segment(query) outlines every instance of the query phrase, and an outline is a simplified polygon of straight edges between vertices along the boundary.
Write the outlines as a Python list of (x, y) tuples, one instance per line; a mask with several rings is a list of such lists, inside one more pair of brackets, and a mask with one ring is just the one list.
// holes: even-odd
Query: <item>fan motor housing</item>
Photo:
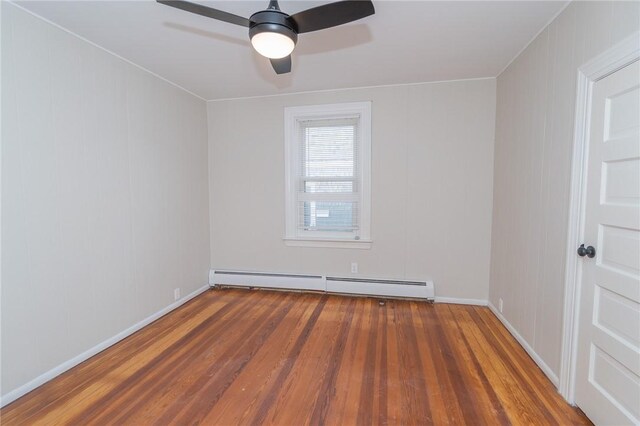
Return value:
[(297, 41), (297, 32), (294, 24), (287, 19), (289, 15), (278, 10), (269, 9), (271, 10), (265, 10), (254, 13), (250, 18), (251, 23), (249, 31), (249, 37), (251, 38), (255, 35), (264, 32), (273, 32), (285, 35), (291, 39), (296, 45)]

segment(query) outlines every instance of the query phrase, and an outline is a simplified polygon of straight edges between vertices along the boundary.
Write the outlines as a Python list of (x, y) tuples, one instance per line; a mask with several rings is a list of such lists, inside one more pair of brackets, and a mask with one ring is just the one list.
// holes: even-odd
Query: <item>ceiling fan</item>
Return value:
[(254, 49), (262, 55), (268, 58), (277, 74), (283, 74), (291, 71), (291, 54), (297, 41), (298, 34), (325, 29), (348, 23), (374, 14), (375, 10), (371, 0), (346, 0), (330, 3), (289, 15), (281, 11), (277, 0), (270, 0), (267, 9), (259, 11), (246, 18), (199, 4), (178, 0), (157, 0), (159, 3), (200, 15), (249, 28), (249, 36)]

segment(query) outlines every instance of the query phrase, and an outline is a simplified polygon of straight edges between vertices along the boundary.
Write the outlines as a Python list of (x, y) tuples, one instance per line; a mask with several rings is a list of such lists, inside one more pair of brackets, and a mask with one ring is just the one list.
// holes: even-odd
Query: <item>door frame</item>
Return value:
[(582, 270), (575, 252), (579, 241), (583, 241), (584, 233), (587, 165), (592, 93), (594, 83), (640, 59), (640, 31), (632, 34), (578, 68), (575, 113), (569, 215), (566, 252), (565, 280), (561, 360), (558, 391), (570, 403), (575, 405), (575, 389), (580, 298), (581, 294)]

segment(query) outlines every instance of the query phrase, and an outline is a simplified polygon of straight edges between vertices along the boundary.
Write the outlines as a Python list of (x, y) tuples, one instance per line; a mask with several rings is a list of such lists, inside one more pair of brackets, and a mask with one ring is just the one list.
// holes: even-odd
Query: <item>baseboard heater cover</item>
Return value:
[(432, 281), (409, 281), (399, 280), (369, 279), (334, 277), (326, 277), (326, 291), (338, 293), (360, 294), (378, 296), (417, 298), (433, 301), (435, 297), (434, 285)]
[(414, 281), (379, 279), (343, 277), (327, 277), (319, 275), (292, 274), (225, 270), (214, 270), (211, 275), (210, 285), (226, 285), (252, 287), (318, 291), (351, 294), (425, 299), (433, 301), (435, 297), (434, 285), (432, 281)]
[(325, 291), (325, 281), (323, 276), (317, 275), (289, 274), (239, 271), (216, 270), (213, 275), (211, 285), (229, 285), (268, 288), (309, 290), (316, 291)]

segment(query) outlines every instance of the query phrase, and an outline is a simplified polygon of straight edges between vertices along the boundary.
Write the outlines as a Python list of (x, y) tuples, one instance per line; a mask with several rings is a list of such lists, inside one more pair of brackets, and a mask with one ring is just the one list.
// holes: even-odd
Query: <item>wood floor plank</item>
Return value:
[(437, 310), (438, 316), (443, 325), (443, 330), (449, 342), (454, 342), (458, 344), (450, 344), (451, 350), (455, 352), (454, 356), (460, 369), (464, 371), (462, 375), (464, 385), (468, 392), (468, 401), (473, 407), (473, 411), (477, 416), (477, 422), (489, 425), (510, 424), (493, 389), (488, 382), (474, 352), (469, 347), (462, 332), (462, 327), (469, 324), (466, 316), (460, 314), (460, 309), (452, 310), (450, 305), (439, 305)]
[[(450, 424), (445, 393), (441, 388), (447, 384), (440, 381), (439, 374), (439, 364), (435, 361), (439, 359), (435, 353), (441, 349), (436, 345), (430, 344), (429, 339), (424, 335), (425, 331), (421, 313), (427, 305), (421, 303), (412, 303), (410, 306), (412, 310), (413, 325), (416, 331), (418, 349), (423, 366), (426, 385), (428, 392), (428, 398), (433, 424), (444, 425)], [(453, 395), (452, 389), (450, 394)]]
[(531, 400), (525, 389), (512, 376), (506, 364), (510, 361), (501, 359), (496, 351), (485, 338), (484, 334), (472, 325), (467, 327), (465, 323), (462, 328), (464, 338), (482, 367), (482, 371), (498, 398), (510, 422), (514, 424), (531, 424), (537, 418), (544, 417), (538, 408), (538, 404), (527, 407)]
[(238, 301), (240, 303), (230, 303), (204, 320), (185, 335), (173, 335), (174, 339), (169, 345), (161, 347), (158, 352), (153, 352), (143, 365), (132, 374), (127, 371), (113, 378), (117, 384), (99, 398), (92, 401), (90, 405), (81, 405), (82, 410), (77, 410), (71, 418), (61, 418), (61, 420), (70, 424), (107, 423), (123, 412), (127, 412), (130, 406), (145, 397), (149, 396), (148, 387), (157, 384), (156, 380), (160, 377), (170, 374), (178, 362), (184, 362), (186, 357), (192, 356), (196, 346), (204, 346), (202, 339), (205, 339), (205, 344), (216, 339), (218, 335), (223, 335), (225, 321), (233, 321), (241, 317), (248, 302)]
[(40, 424), (158, 425), (177, 424), (234, 425), (263, 424), (286, 425), (389, 424), (441, 425), (450, 424), (591, 424), (581, 411), (566, 404), (531, 358), (487, 308), (394, 300), (381, 303), (375, 299), (265, 291), (221, 290), (210, 291), (0, 410), (0, 421), (3, 425)]
[[(50, 412), (57, 407), (67, 405), (70, 398), (76, 395), (74, 391), (90, 385), (93, 377), (103, 371), (111, 371), (119, 367), (144, 350), (148, 349), (151, 345), (162, 346), (162, 341), (169, 332), (183, 333), (201, 322), (201, 315), (208, 316), (217, 309), (221, 308), (227, 304), (223, 299), (212, 303), (201, 297), (192, 300), (185, 305), (185, 309), (175, 311), (167, 315), (174, 321), (156, 321), (145, 328), (145, 333), (137, 333), (111, 347), (109, 351), (103, 351), (92, 358), (90, 362), (86, 361), (80, 364), (72, 370), (61, 375), (54, 381), (48, 383), (47, 387), (40, 387), (21, 398), (21, 407), (20, 414), (22, 419), (26, 420), (45, 408)], [(1, 417), (5, 421), (12, 421), (13, 416), (19, 412), (8, 412)], [(83, 380), (78, 380), (79, 376)], [(64, 393), (64, 397), (59, 396)]]
[(441, 401), (443, 405), (440, 409), (446, 412), (447, 424), (457, 425), (465, 423), (465, 416), (461, 404), (462, 398), (457, 396), (455, 382), (457, 374), (446, 349), (441, 343), (441, 339), (440, 324), (435, 311), (437, 307), (433, 306), (425, 306), (418, 311), (422, 326), (422, 338), (427, 341), (431, 352), (426, 357), (431, 359), (433, 363), (437, 381), (430, 388), (434, 393), (439, 391), (442, 395)]
[(363, 362), (366, 356), (368, 335), (366, 325), (369, 318), (370, 304), (364, 303), (356, 304), (354, 325), (347, 339), (345, 353), (342, 359), (331, 410), (326, 420), (326, 424), (345, 424), (348, 419), (354, 419), (358, 418), (360, 407), (359, 403), (364, 371)]
[[(126, 377), (145, 367), (151, 358), (162, 352), (176, 337), (187, 334), (200, 325), (207, 318), (225, 309), (230, 309), (234, 306), (227, 300), (220, 303), (216, 300), (200, 312), (195, 312), (192, 318), (182, 322), (177, 310), (142, 332), (137, 333), (82, 364), (34, 391), (35, 397), (30, 394), (20, 399), (30, 406), (34, 406), (36, 410), (30, 410), (21, 420), (36, 424), (41, 421), (45, 424), (50, 421), (64, 422), (67, 415), (77, 414), (77, 410), (87, 404), (95, 405), (97, 400), (116, 386)], [(158, 333), (157, 340), (144, 338), (143, 341), (151, 342), (150, 346), (140, 342), (140, 338), (149, 333), (153, 338), (158, 324), (169, 329), (169, 333)], [(12, 422), (11, 412), (1, 418), (5, 422)], [(72, 412), (68, 410), (69, 405), (76, 407), (76, 411)], [(180, 325), (172, 328), (176, 319)], [(41, 399), (42, 405), (32, 405)], [(101, 376), (103, 380), (94, 380)], [(183, 311), (190, 308), (189, 304)], [(116, 353), (120, 356), (110, 356)]]
[(273, 338), (269, 345), (264, 345), (203, 420), (202, 424), (231, 424), (235, 425), (255, 423), (260, 423), (264, 420), (260, 416), (263, 405), (270, 406), (269, 395), (276, 395), (282, 383), (282, 378), (286, 377), (298, 353), (309, 334), (313, 324), (319, 315), (323, 301), (313, 296), (304, 295), (300, 298), (301, 310), (291, 310), (273, 334)]
[(282, 301), (267, 306), (267, 311), (253, 321), (254, 327), (238, 334), (239, 339), (222, 353), (219, 360), (212, 359), (208, 362), (209, 367), (205, 375), (200, 377), (191, 385), (185, 401), (175, 401), (165, 413), (159, 419), (160, 424), (178, 423), (183, 424), (198, 424), (216, 404), (257, 352), (261, 348), (289, 311), (292, 305), (291, 299), (292, 295), (288, 295), (283, 305)]
[[(284, 300), (282, 298), (267, 301), (259, 306), (240, 310), (236, 316), (221, 319), (217, 325), (217, 333), (213, 330), (207, 338), (193, 347), (181, 348), (177, 361), (158, 368), (157, 376), (151, 379), (148, 385), (144, 386), (143, 395), (137, 395), (137, 402), (127, 408), (111, 415), (110, 420), (116, 424), (147, 424), (153, 420), (158, 412), (164, 413), (157, 421), (167, 424), (184, 411), (202, 414), (202, 410), (188, 410), (192, 404), (201, 403), (209, 403), (223, 391), (230, 381), (216, 374), (221, 373), (233, 374), (245, 361), (244, 357), (252, 353), (245, 345), (253, 343), (252, 338), (259, 338), (262, 331), (270, 330), (268, 319)], [(231, 335), (226, 331), (237, 322), (237, 332)], [(203, 392), (207, 396), (203, 402), (199, 399)], [(247, 349), (239, 358), (236, 352)], [(254, 327), (254, 321), (266, 328)], [(159, 396), (149, 401), (150, 394)], [(211, 389), (210, 382), (214, 382), (216, 389)], [(228, 368), (218, 368), (224, 366)]]
[(348, 328), (345, 324), (350, 323), (355, 305), (355, 299), (333, 296), (329, 299), (335, 303), (328, 303), (325, 307), (315, 326), (313, 333), (314, 339), (310, 339), (303, 348), (278, 397), (266, 418), (266, 423), (275, 425), (292, 424), (308, 424), (313, 420), (318, 420), (318, 417), (312, 419), (312, 414), (322, 416), (327, 395), (320, 392), (327, 389), (327, 383), (332, 381), (338, 364), (336, 358), (342, 355), (342, 349)]
[(397, 338), (397, 348), (399, 356), (399, 360), (401, 383), (400, 389), (401, 401), (401, 408), (404, 415), (403, 424), (423, 425), (433, 423), (432, 415), (429, 406), (429, 393), (426, 389), (424, 369), (418, 347), (415, 327), (410, 307), (410, 301), (402, 306), (398, 306), (394, 309)]
[[(361, 328), (363, 337), (366, 337), (366, 343), (359, 345), (365, 352), (363, 359), (357, 361), (362, 365), (358, 405), (359, 409), (356, 422), (360, 425), (369, 425), (373, 423), (374, 415), (377, 411), (376, 396), (380, 387), (376, 387), (376, 371), (377, 343), (379, 330), (378, 325), (380, 314), (378, 309), (370, 299), (366, 305), (369, 310), (365, 312), (364, 317), (365, 326)], [(346, 383), (342, 386), (357, 388), (358, 382), (352, 384)]]
[(378, 332), (379, 337), (378, 342), (377, 354), (375, 372), (369, 372), (369, 374), (375, 374), (377, 386), (376, 393), (378, 404), (377, 413), (374, 413), (374, 424), (381, 425), (388, 423), (388, 382), (389, 384), (388, 374), (387, 333), (388, 328), (387, 317), (387, 309), (385, 303), (380, 311), (380, 318)]
[[(531, 388), (535, 390), (542, 402), (548, 410), (552, 411), (552, 417), (563, 417), (567, 416), (566, 421), (567, 424), (579, 423), (585, 415), (579, 410), (573, 410), (568, 413), (565, 409), (565, 403), (563, 399), (558, 397), (557, 391), (555, 387), (546, 377), (535, 363), (529, 356), (524, 349), (509, 333), (507, 329), (502, 325), (495, 315), (486, 309), (474, 309), (475, 320), (482, 321), (485, 327), (477, 327), (492, 334), (504, 349), (503, 353), (508, 354), (514, 365), (527, 376), (527, 380), (530, 384)], [(534, 372), (540, 372), (536, 375)]]
[(395, 302), (388, 302), (386, 312), (387, 336), (387, 417), (386, 421), (391, 424), (404, 424), (408, 422), (402, 407), (401, 391), (403, 386), (403, 379), (400, 373), (400, 368), (398, 346), (399, 346), (398, 337), (395, 324)]

